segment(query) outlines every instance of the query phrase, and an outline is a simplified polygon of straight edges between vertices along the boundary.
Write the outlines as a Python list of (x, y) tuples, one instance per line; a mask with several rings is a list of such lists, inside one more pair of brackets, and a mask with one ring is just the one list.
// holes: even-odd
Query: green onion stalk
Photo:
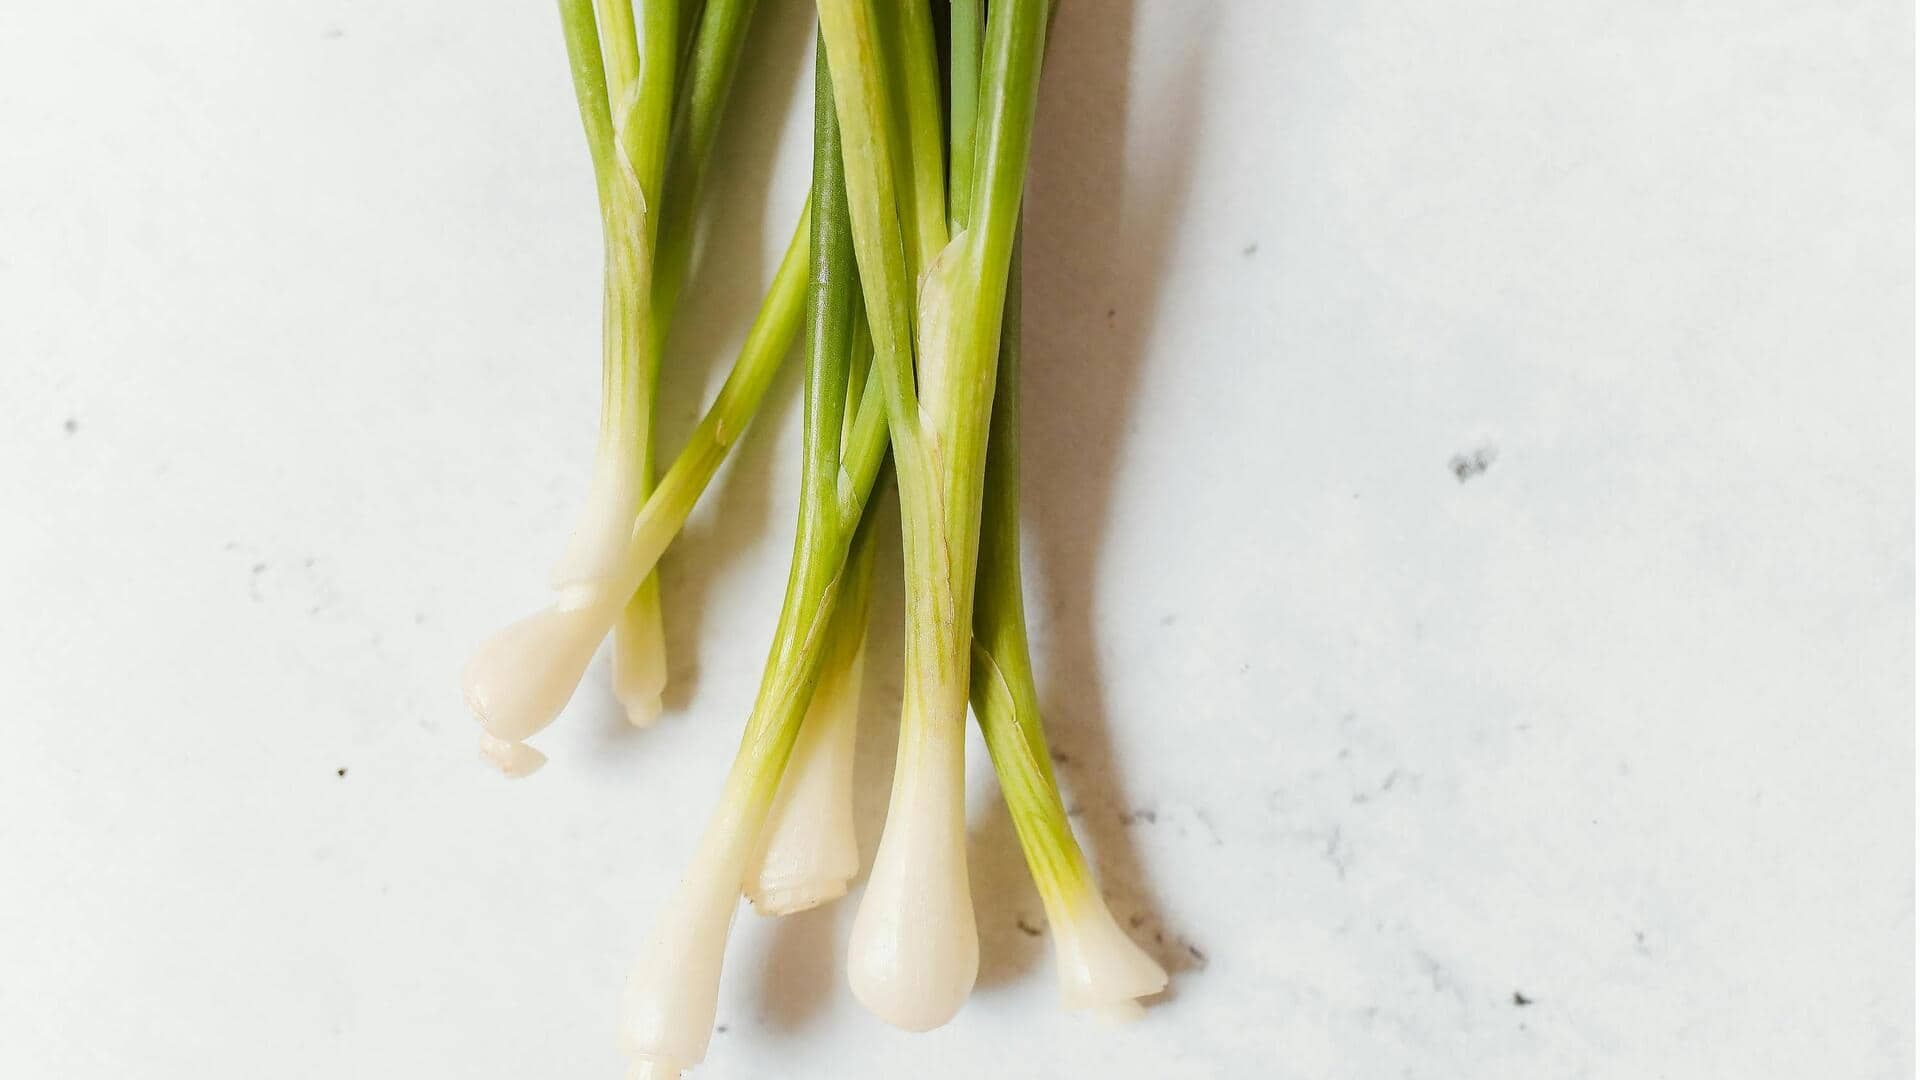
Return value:
[(805, 911), (844, 896), (859, 867), (854, 815), (853, 776), (869, 611), (876, 527), (857, 532), (839, 598), (826, 633), (821, 671), (742, 889), (760, 915), (774, 917)]
[(757, 411), (798, 332), (806, 286), (808, 215), (804, 215), (725, 382), (679, 455), (657, 484), (634, 520), (610, 584), (583, 606), (568, 607), (557, 603), (498, 630), (478, 647), (463, 672), (462, 687), (467, 705), (483, 726), (482, 747), (510, 775), (524, 775), (544, 762), (544, 756), (524, 742), (553, 722), (570, 699), (597, 649), (625, 607), (625, 601), (653, 569), (689, 516), (701, 494)]
[(885, 458), (888, 430), (878, 381), (861, 377), (867, 328), (862, 317), (828, 66), (817, 64), (802, 487), (793, 558), (788, 584), (758, 695), (717, 804), (685, 872), (651, 930), (630, 978), (622, 1005), (621, 1042), (632, 1061), (632, 1080), (672, 1077), (703, 1059), (710, 1040), (726, 943), (744, 889), (753, 888), (765, 863), (767, 826), (804, 725), (818, 720), (819, 686), (832, 654), (857, 646), (875, 526), (869, 498)]
[[(652, 483), (652, 419), (659, 364), (655, 342), (652, 278), (679, 53), (679, 0), (640, 0), (638, 21), (629, 0), (561, 0), (560, 6), (577, 96), (593, 159), (602, 215), (605, 247), (601, 428), (585, 508), (551, 576), (562, 605), (587, 606), (595, 601), (615, 563), (626, 531)], [(666, 676), (657, 580), (649, 575), (622, 612), (616, 686), (636, 723), (649, 723), (658, 713), (659, 688)]]
[[(600, 195), (607, 251), (602, 424), (587, 507), (554, 573), (556, 605), (497, 634), (479, 649), (462, 678), (468, 704), (483, 724), (482, 751), (510, 776), (530, 773), (546, 759), (524, 742), (558, 716), (609, 629), (614, 633), (614, 690), (633, 722), (645, 725), (656, 715), (666, 672), (654, 566), (661, 552), (635, 551), (640, 520), (663, 551), (757, 406), (798, 331), (804, 283), (804, 220), (720, 394), (667, 476), (675, 481), (666, 497), (639, 502), (653, 490), (652, 404), (666, 332), (687, 274), (700, 189), (755, 0), (708, 0), (688, 35), (676, 34), (677, 3), (643, 0), (638, 30), (628, 0), (601, 0), (599, 18), (586, 0), (561, 0), (560, 8), (575, 89)], [(675, 54), (688, 37), (679, 93), (673, 92)], [(665, 104), (677, 99), (669, 139)]]
[[(710, 157), (756, 0), (713, 0), (683, 7), (681, 21), (688, 24), (685, 43), (673, 43), (683, 50), (662, 188), (658, 196), (650, 291), (651, 330), (648, 364), (650, 392), (657, 397), (660, 359), (691, 259), (693, 227)], [(649, 573), (617, 620), (613, 629), (612, 688), (632, 724), (643, 728), (657, 719), (668, 674), (657, 574)], [(642, 447), (639, 496), (644, 496), (652, 483), (654, 442), (649, 438)], [(602, 7), (618, 12), (627, 0), (603, 0)], [(648, 40), (671, 40), (663, 25)], [(683, 17), (697, 7), (698, 18)], [(651, 9), (657, 0), (640, 0)], [(642, 84), (642, 94), (657, 89)]]
[[(859, 866), (853, 815), (853, 775), (870, 601), (876, 528), (864, 527), (857, 533), (824, 645), (821, 671), (743, 889), (760, 915), (779, 916), (807, 910), (844, 895)], [(856, 322), (842, 428), (842, 446), (852, 442), (860, 417), (855, 404), (865, 398), (873, 353), (863, 318)], [(872, 428), (861, 437), (884, 441), (884, 408), (876, 392), (866, 415)], [(870, 495), (864, 516), (875, 514)], [(849, 286), (855, 305), (859, 305), (859, 292)], [(851, 268), (850, 248), (841, 255)]]
[(1075, 838), (1053, 774), (1030, 657), (1020, 573), (1019, 464), (1020, 293), (1017, 249), (1006, 307), (987, 461), (975, 600), (971, 700), (1020, 843), (1052, 929), (1062, 1002), (1069, 1009), (1093, 1009), (1115, 1019), (1138, 1014), (1137, 999), (1160, 992), (1168, 982), (1166, 972), (1124, 933), (1112, 915)]
[(964, 728), (970, 683), (972, 608), (986, 455), (1004, 308), (1048, 22), (1047, 0), (1003, 0), (992, 5), (985, 31), (969, 175), (954, 177), (952, 188), (964, 187), (965, 228), (947, 235), (954, 204), (946, 189), (928, 21), (873, 0), (817, 0), (844, 140), (850, 216), (900, 489), (907, 608), (901, 733), (887, 820), (849, 943), (849, 980), (857, 998), (876, 1015), (907, 1030), (925, 1030), (947, 1022), (963, 1004), (977, 975), (978, 943), (967, 882), (964, 810)]

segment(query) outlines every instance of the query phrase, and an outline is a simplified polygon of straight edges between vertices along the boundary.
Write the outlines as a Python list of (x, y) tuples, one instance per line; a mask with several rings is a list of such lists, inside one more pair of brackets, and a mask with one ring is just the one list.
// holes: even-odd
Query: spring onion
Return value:
[(465, 701), (485, 730), (482, 751), (504, 769), (516, 746), (552, 723), (571, 697), (599, 645), (623, 609), (624, 601), (649, 573), (686, 520), (702, 492), (754, 414), (797, 333), (805, 287), (805, 259), (808, 218), (804, 215), (736, 361), (710, 408), (635, 518), (606, 587), (588, 596), (584, 604), (558, 603), (505, 627), (483, 642), (467, 665), (462, 682)]
[(872, 530), (874, 519), (865, 509), (883, 458), (886, 431), (873, 381), (850, 402), (855, 357), (863, 331), (853, 282), (854, 266), (828, 68), (816, 66), (816, 102), (802, 487), (792, 569), (758, 695), (720, 797), (690, 863), (664, 910), (658, 915), (630, 977), (622, 1009), (621, 1042), (634, 1064), (632, 1077), (670, 1077), (703, 1059), (710, 1040), (727, 937), (794, 745), (814, 699), (836, 623), (851, 624), (835, 615), (843, 597), (854, 607), (859, 599), (845, 584), (865, 559), (848, 562), (859, 532)]
[(1028, 866), (1040, 894), (1052, 932), (1062, 1000), (1066, 1008), (1104, 1010), (1110, 1015), (1124, 1015), (1136, 999), (1157, 993), (1166, 986), (1167, 973), (1120, 929), (1095, 883), (1074, 835), (1053, 775), (1030, 657), (1020, 576), (1018, 387), (1020, 360), (1019, 260), (1016, 253), (1007, 302), (987, 461), (974, 616), (972, 704)]
[[(628, 0), (561, 0), (560, 6), (578, 103), (592, 158), (602, 214), (605, 252), (601, 429), (583, 513), (551, 577), (564, 606), (585, 607), (597, 601), (615, 567), (623, 538), (652, 481), (651, 426), (658, 366), (651, 297), (654, 246), (668, 140), (678, 36), (679, 0), (641, 0), (638, 26)], [(633, 594), (623, 626), (628, 636), (628, 692), (642, 695), (632, 703), (648, 710), (647, 687), (633, 687), (634, 676), (664, 671), (664, 663), (632, 664), (635, 652), (661, 649), (657, 587), (647, 585)]]
[[(526, 775), (545, 761), (522, 740), (549, 721), (514, 716), (521, 698), (538, 703), (532, 711), (558, 713), (583, 670), (609, 629), (613, 635), (613, 690), (632, 723), (644, 727), (657, 717), (667, 672), (657, 579), (650, 565), (635, 586), (620, 584), (630, 530), (654, 479), (652, 415), (666, 333), (691, 259), (693, 226), (706, 168), (754, 6), (753, 0), (711, 0), (691, 23), (691, 44), (683, 71), (680, 0), (641, 0), (637, 23), (629, 0), (561, 0), (560, 9), (575, 91), (599, 192), (605, 249), (601, 428), (584, 510), (551, 577), (558, 599), (553, 613), (517, 635), (529, 643), (521, 655), (494, 659), (484, 647), (468, 681), (468, 700), (475, 708), (507, 714), (488, 721), (481, 752), (510, 776)], [(797, 328), (797, 314), (781, 318), (797, 296), (797, 281), (783, 291), (778, 277), (758, 321), (774, 333), (750, 339), (735, 367), (744, 384), (763, 392), (770, 370), (742, 370), (782, 357)], [(729, 405), (741, 415), (721, 425), (736, 434), (759, 401), (755, 395), (735, 395)]]
[[(894, 106), (926, 95), (930, 81), (916, 76), (926, 51), (912, 34), (886, 35), (877, 0), (818, 0), (844, 138), (850, 215), (888, 414), (901, 498), (907, 608), (906, 670), (900, 740), (886, 824), (848, 945), (849, 979), (857, 999), (882, 1018), (909, 1031), (940, 1026), (961, 1008), (978, 972), (978, 944), (967, 881), (964, 817), (963, 728), (968, 697), (973, 591), (985, 457), (1012, 243), (1019, 212), (1048, 16), (1046, 0), (1004, 0), (991, 6), (984, 46), (967, 227), (940, 245), (916, 297), (909, 259), (945, 236), (949, 201), (924, 194), (943, 180), (921, 149), (933, 142), (922, 108)], [(890, 64), (907, 84), (896, 96), (886, 84)]]
[[(817, 0), (812, 185), (797, 229), (725, 384), (685, 446), (655, 483), (651, 419), (661, 359), (692, 256), (695, 206), (754, 0), (559, 0), (605, 226), (602, 428), (586, 508), (554, 575), (555, 602), (487, 638), (467, 666), (462, 689), (482, 728), (482, 752), (508, 775), (526, 775), (545, 760), (527, 741), (557, 717), (611, 631), (614, 693), (637, 725), (655, 717), (666, 671), (655, 567), (751, 417), (804, 321), (806, 362), (799, 509), (787, 586), (753, 708), (693, 855), (646, 936), (620, 1006), (620, 1037), (633, 1080), (673, 1078), (707, 1056), (730, 929), (743, 898), (774, 918), (842, 897), (859, 872), (853, 820), (854, 762), (880, 521), (873, 495), (890, 458), (899, 493), (905, 612), (900, 734), (884, 827), (847, 942), (848, 981), (857, 1000), (884, 1021), (915, 1032), (943, 1025), (961, 1009), (975, 982), (980, 953), (966, 866), (964, 723), (971, 705), (1051, 929), (1062, 1005), (1122, 1017), (1166, 987), (1167, 973), (1121, 929), (1073, 833), (1050, 761), (1025, 620), (1019, 530), (1020, 217), (1052, 0)], [(945, 52), (935, 38), (935, 11), (946, 16)]]
[[(651, 387), (657, 392), (661, 354), (691, 258), (694, 215), (704, 183), (706, 169), (754, 6), (754, 0), (714, 0), (699, 6), (680, 83), (665, 164), (664, 183), (654, 201), (655, 242), (649, 301), (651, 318), (648, 366)], [(659, 714), (667, 670), (657, 574), (648, 573), (613, 626), (612, 690), (634, 726), (648, 726)], [(645, 70), (655, 80), (631, 79), (639, 94), (665, 98), (660, 81), (666, 66), (657, 62)], [(647, 12), (656, 16), (646, 38), (648, 45), (674, 42), (657, 3), (650, 3)], [(652, 480), (653, 444), (650, 439), (643, 448), (640, 495)], [(612, 21), (633, 22), (624, 0), (601, 0)], [(610, 82), (609, 96), (621, 99)], [(616, 66), (609, 56), (608, 72)]]
[(859, 868), (853, 811), (855, 746), (863, 672), (876, 530), (870, 526), (860, 529), (847, 561), (846, 579), (826, 632), (823, 666), (748, 875), (744, 892), (760, 914), (776, 917), (807, 910), (842, 896)]

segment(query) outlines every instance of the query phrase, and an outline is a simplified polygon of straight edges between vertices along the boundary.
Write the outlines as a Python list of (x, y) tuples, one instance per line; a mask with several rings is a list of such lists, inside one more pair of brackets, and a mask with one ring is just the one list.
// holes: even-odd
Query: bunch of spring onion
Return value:
[(638, 727), (656, 719), (667, 670), (654, 565), (755, 411), (797, 334), (804, 291), (805, 221), (800, 224), (728, 377), (694, 434), (656, 486), (653, 482), (652, 404), (667, 330), (688, 272), (701, 184), (754, 7), (754, 0), (710, 0), (698, 5), (662, 0), (561, 0), (559, 6), (576, 96), (590, 152), (603, 223), (605, 251), (601, 428), (585, 508), (552, 576), (556, 600), (550, 607), (502, 630), (478, 649), (462, 679), (468, 705), (482, 724), (481, 751), (510, 776), (530, 774), (546, 760), (525, 741), (551, 723), (565, 706), (603, 639), (613, 636), (614, 692)]
[[(742, 896), (768, 917), (805, 910), (842, 896), (859, 870), (852, 817), (853, 758), (877, 526), (873, 496), (889, 461), (899, 494), (906, 605), (901, 733), (885, 826), (847, 947), (852, 992), (878, 1017), (909, 1031), (936, 1028), (959, 1011), (974, 984), (979, 954), (966, 870), (963, 729), (970, 701), (1051, 926), (1064, 1005), (1122, 1015), (1164, 987), (1167, 975), (1115, 924), (1068, 823), (1041, 724), (1021, 596), (1018, 515), (1019, 215), (1051, 5), (1048, 0), (949, 0), (944, 56), (925, 0), (819, 0), (812, 186), (799, 229), (732, 373), (701, 427), (651, 490), (646, 415), (666, 321), (683, 278), (698, 181), (746, 20), (746, 3), (668, 0), (561, 0), (562, 18), (607, 225), (606, 414), (589, 509), (556, 575), (556, 602), (486, 641), (466, 671), (465, 695), (486, 731), (482, 745), (511, 773), (541, 760), (524, 742), (563, 709), (602, 639), (614, 633), (616, 691), (633, 715), (647, 719), (660, 683), (658, 609), (647, 581), (709, 478), (757, 406), (799, 323), (806, 325), (801, 503), (786, 593), (754, 707), (695, 856), (654, 925), (626, 989), (620, 1033), (636, 1079), (674, 1077), (706, 1056), (727, 937)], [(701, 10), (690, 38), (674, 22), (690, 6)]]

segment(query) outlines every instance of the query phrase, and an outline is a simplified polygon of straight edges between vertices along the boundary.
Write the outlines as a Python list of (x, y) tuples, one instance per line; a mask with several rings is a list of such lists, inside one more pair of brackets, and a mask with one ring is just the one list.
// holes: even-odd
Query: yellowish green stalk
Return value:
[(886, 0), (874, 8), (877, 45), (894, 125), (893, 166), (902, 188), (900, 211), (906, 227), (905, 238), (909, 263), (921, 271), (934, 259), (947, 240), (942, 112), (937, 52), (929, 4), (919, 0)]
[(948, 105), (949, 157), (948, 212), (951, 231), (958, 232), (970, 218), (971, 181), (974, 156), (974, 130), (977, 114), (982, 26), (981, 0), (949, 0), (949, 92)]
[(1164, 989), (1166, 973), (1120, 929), (1096, 885), (1075, 837), (1053, 772), (1031, 663), (1021, 583), (1019, 517), (1019, 452), (1020, 302), (1017, 254), (1008, 293), (986, 471), (973, 627), (972, 703), (1021, 847), (1052, 928), (1062, 1000), (1070, 1008), (1113, 1009)]
[[(853, 777), (874, 554), (878, 532), (870, 520), (877, 512), (877, 501), (869, 497), (847, 563), (845, 581), (834, 609), (820, 674), (747, 877), (745, 892), (760, 915), (779, 916), (806, 910), (842, 896), (858, 868), (858, 851), (853, 819)], [(817, 488), (837, 504), (836, 516), (843, 521), (858, 510), (846, 503), (846, 450), (858, 440), (883, 440), (882, 430), (862, 431), (859, 411), (866, 394), (872, 351), (864, 320), (857, 320), (849, 357), (838, 445), (843, 449), (838, 474), (833, 473), (834, 462), (821, 458), (815, 466), (823, 471)], [(874, 416), (884, 416), (876, 398), (866, 406)], [(851, 252), (843, 247), (840, 257), (851, 267)], [(822, 415), (815, 423), (824, 428), (831, 419)]]
[[(668, 140), (642, 140), (643, 156), (662, 149), (662, 157), (644, 156), (634, 168), (646, 201), (653, 244), (649, 338), (643, 360), (650, 390), (656, 397), (667, 334), (689, 267), (695, 221), (708, 163), (755, 5), (754, 0), (715, 0), (711, 3), (684, 5), (678, 0), (641, 0), (643, 17), (636, 40), (629, 0), (600, 0), (602, 26), (618, 21), (625, 29), (623, 50), (606, 49), (610, 100), (620, 102), (633, 93), (637, 126), (660, 125), (666, 102), (674, 104)], [(649, 572), (613, 625), (612, 686), (630, 721), (641, 727), (657, 718), (668, 674), (658, 575)], [(656, 450), (650, 437), (642, 448), (639, 496), (651, 490)]]
[(552, 722), (572, 695), (594, 653), (635, 588), (650, 573), (691, 512), (699, 496), (754, 415), (798, 332), (806, 288), (809, 215), (803, 212), (792, 242), (723, 386), (696, 429), (630, 525), (608, 586), (573, 604), (563, 601), (507, 626), (484, 641), (467, 665), (462, 681), (466, 702), (486, 731), (488, 756), (512, 773), (531, 771), (518, 746)]
[[(788, 761), (829, 651), (836, 607), (854, 567), (848, 564), (857, 529), (872, 530), (872, 517), (844, 511), (850, 494), (862, 509), (877, 477), (879, 454), (861, 453), (874, 471), (849, 473), (845, 435), (850, 370), (861, 328), (827, 67), (820, 64), (817, 79), (810, 289), (808, 293), (808, 371), (801, 498), (792, 569), (758, 696), (717, 805), (688, 869), (648, 937), (628, 985), (622, 1013), (622, 1044), (633, 1061), (633, 1077), (668, 1077), (703, 1059), (710, 1038), (728, 930)], [(885, 433), (856, 417), (852, 431)]]
[[(821, 670), (746, 879), (745, 893), (760, 915), (779, 916), (807, 910), (843, 896), (859, 865), (853, 814), (853, 776), (876, 529), (864, 526), (857, 534), (828, 630)], [(867, 515), (876, 514), (875, 501), (869, 500)]]
[[(575, 0), (561, 0), (561, 10), (600, 189), (606, 252), (602, 420), (586, 507), (554, 572), (554, 586), (571, 605), (600, 604), (627, 525), (652, 485), (652, 429), (659, 363), (652, 323), (651, 285), (656, 205), (663, 180), (672, 104), (679, 0), (643, 0), (637, 28), (629, 0), (596, 0), (597, 12)], [(657, 582), (651, 581), (623, 596), (615, 652), (615, 689), (637, 724), (656, 717), (665, 664)], [(597, 58), (601, 71), (597, 81), (590, 72)]]
[[(974, 224), (948, 242), (919, 279), (907, 273), (915, 245), (903, 223), (925, 219), (919, 147), (941, 133), (914, 104), (927, 90), (912, 74), (916, 35), (882, 15), (880, 0), (817, 0), (845, 138), (850, 214), (899, 474), (907, 587), (905, 671), (900, 743), (886, 825), (849, 945), (849, 977), (857, 998), (883, 1019), (912, 1031), (937, 1026), (955, 1014), (971, 988), (979, 960), (965, 861), (963, 731), (969, 683), (972, 603), (981, 491), (1008, 268), (1021, 196), (1047, 18), (1045, 0), (1007, 0), (992, 7), (986, 42), (979, 124), (969, 202)], [(889, 90), (889, 70), (900, 71), (905, 91)], [(943, 232), (947, 201), (942, 191), (936, 216)], [(890, 69), (890, 53), (904, 60)]]
[[(656, 717), (667, 668), (653, 555), (630, 586), (634, 524), (653, 482), (652, 408), (665, 332), (684, 280), (701, 182), (754, 5), (753, 0), (717, 0), (682, 11), (678, 0), (642, 0), (638, 26), (628, 0), (576, 0), (561, 0), (560, 9), (575, 88), (594, 168), (607, 241), (602, 428), (585, 513), (554, 575), (561, 602), (484, 645), (465, 677), (468, 699), (490, 728), (482, 749), (509, 775), (525, 775), (545, 760), (509, 732), (537, 732), (563, 706), (598, 641), (588, 639), (613, 628), (613, 689), (636, 724)], [(663, 548), (750, 415), (795, 332), (803, 272), (794, 260), (784, 283), (778, 278), (713, 410), (682, 456), (669, 497), (655, 501), (646, 535)], [(678, 110), (673, 107), (682, 22), (697, 25)], [(512, 640), (525, 647), (521, 657), (499, 655)]]
[(698, 210), (714, 146), (754, 12), (757, 0), (689, 0), (683, 8), (683, 23), (690, 23), (690, 43), (678, 90), (658, 226), (652, 299), (658, 349), (673, 316), (690, 266)]

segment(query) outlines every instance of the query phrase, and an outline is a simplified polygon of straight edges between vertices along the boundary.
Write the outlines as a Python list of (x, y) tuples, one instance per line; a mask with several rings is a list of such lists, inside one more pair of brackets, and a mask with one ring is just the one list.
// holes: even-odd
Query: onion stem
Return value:
[(972, 703), (1021, 847), (1051, 925), (1063, 1004), (1072, 1009), (1115, 1007), (1161, 991), (1168, 980), (1164, 970), (1124, 934), (1112, 916), (1074, 836), (1053, 774), (1030, 658), (1020, 574), (1019, 498), (1019, 409), (1020, 337), (1019, 260), (1016, 252), (1007, 299), (986, 472), (974, 615)]
[[(669, 27), (656, 23), (648, 41), (686, 48), (666, 157), (664, 182), (649, 199), (656, 228), (651, 286), (651, 383), (657, 394), (660, 359), (690, 263), (694, 223), (709, 160), (756, 0), (713, 0), (687, 5), (681, 22), (691, 24), (676, 43)], [(668, 675), (657, 573), (648, 573), (613, 627), (612, 688), (634, 726), (648, 726), (658, 717)], [(643, 85), (643, 93), (661, 93), (667, 65), (659, 59), (648, 69), (660, 77)], [(643, 458), (643, 495), (652, 482), (653, 446), (650, 440)], [(601, 0), (616, 11), (624, 6), (620, 0)]]
[(577, 95), (592, 152), (602, 209), (605, 261), (601, 429), (585, 508), (553, 572), (553, 585), (570, 604), (584, 604), (603, 588), (617, 560), (626, 529), (651, 483), (651, 427), (658, 357), (653, 345), (651, 290), (654, 226), (650, 208), (658, 196), (668, 139), (675, 55), (673, 36), (679, 0), (643, 0), (639, 40), (628, 0), (598, 0), (602, 25), (596, 25), (593, 2), (559, 0)]
[[(866, 559), (849, 560), (849, 550), (871, 545), (872, 515), (863, 512), (883, 458), (885, 426), (859, 415), (880, 408), (870, 386), (862, 389), (851, 426), (847, 421), (852, 374), (863, 334), (828, 67), (817, 64), (808, 315), (808, 367), (800, 512), (788, 585), (754, 709), (697, 852), (647, 939), (628, 984), (622, 1011), (622, 1041), (638, 1076), (671, 1076), (703, 1059), (711, 1033), (727, 936), (791, 755), (825, 665), (831, 641), (844, 640), (846, 622), (835, 614)], [(845, 445), (848, 432), (879, 445)]]
[[(805, 213), (727, 378), (697, 428), (631, 523), (608, 586), (570, 603), (568, 598), (503, 628), (483, 642), (468, 663), (462, 681), (466, 703), (491, 737), (509, 744), (523, 742), (550, 724), (570, 699), (597, 648), (624, 607), (624, 601), (647, 575), (685, 522), (702, 492), (754, 415), (799, 330), (802, 302), (806, 289), (806, 258), (809, 215)], [(503, 752), (497, 747), (488, 757), (499, 762)]]
[[(876, 0), (817, 0), (845, 141), (850, 215), (899, 475), (907, 588), (905, 671), (900, 742), (885, 828), (849, 943), (849, 981), (864, 1006), (897, 1026), (918, 1031), (941, 1025), (961, 1007), (977, 973), (978, 953), (965, 858), (963, 733), (970, 677), (973, 590), (984, 469), (1012, 242), (1020, 206), (1048, 16), (1046, 0), (1004, 0), (990, 8), (968, 205), (973, 219), (913, 278), (906, 268), (927, 252), (924, 237), (944, 232), (947, 198), (926, 199), (925, 186), (940, 183), (940, 169), (926, 167), (925, 145), (939, 158), (938, 115), (918, 106), (936, 93), (919, 74), (919, 23), (911, 17), (890, 25)], [(902, 221), (921, 226), (910, 235)]]
[[(607, 97), (611, 107), (617, 156), (627, 164), (637, 189), (647, 253), (647, 282), (614, 282), (614, 264), (609, 261), (609, 341), (619, 339), (622, 354), (635, 351), (646, 402), (628, 413), (646, 417), (596, 459), (638, 452), (632, 472), (603, 463), (593, 501), (605, 510), (575, 535), (603, 538), (591, 557), (604, 558), (653, 484), (655, 455), (650, 430), (667, 332), (690, 261), (694, 220), (710, 155), (754, 6), (754, 0), (715, 0), (711, 3), (683, 4), (682, 0), (639, 0), (641, 17), (636, 27), (631, 0), (596, 0)], [(613, 626), (613, 691), (633, 724), (644, 727), (658, 718), (667, 670), (658, 577), (648, 573)], [(582, 590), (564, 559), (557, 584), (562, 590)]]
[(960, 231), (969, 218), (980, 67), (980, 40), (982, 32), (982, 0), (951, 0), (949, 8), (949, 99), (948, 103), (949, 161), (948, 210), (951, 231)]
[[(876, 529), (864, 523), (847, 558), (845, 579), (827, 631), (822, 667), (744, 889), (760, 915), (779, 916), (807, 910), (842, 896), (859, 868), (853, 813), (853, 774)], [(870, 498), (866, 516), (876, 514), (876, 504)]]
[[(1062, 1000), (1068, 1008), (1122, 1016), (1165, 987), (1167, 975), (1117, 924), (1069, 822), (1048, 752), (1027, 633), (1020, 565), (1020, 225), (1040, 77), (1054, 0), (817, 0), (812, 186), (795, 232), (727, 379), (691, 436), (656, 483), (653, 430), (661, 362), (689, 267), (706, 168), (756, 0), (558, 0), (575, 93), (593, 167), (605, 241), (601, 423), (587, 500), (553, 575), (554, 602), (488, 637), (462, 675), (484, 755), (509, 776), (534, 772), (546, 758), (526, 742), (562, 712), (601, 642), (613, 632), (613, 690), (635, 725), (655, 719), (667, 673), (656, 567), (725, 457), (749, 423), (803, 323), (806, 345), (800, 498), (787, 584), (752, 710), (696, 848), (646, 938), (621, 1002), (620, 1033), (632, 1080), (672, 1078), (707, 1054), (730, 929), (743, 895), (764, 915), (799, 912), (844, 895), (858, 870), (852, 784), (879, 515), (872, 495), (890, 461), (897, 475), (905, 592), (901, 727), (884, 828), (848, 942), (847, 978), (858, 1001), (887, 1022), (915, 1032), (946, 1024), (970, 995), (980, 963), (966, 852), (965, 721), (971, 704), (1052, 931)], [(934, 11), (947, 18), (944, 85)]]

